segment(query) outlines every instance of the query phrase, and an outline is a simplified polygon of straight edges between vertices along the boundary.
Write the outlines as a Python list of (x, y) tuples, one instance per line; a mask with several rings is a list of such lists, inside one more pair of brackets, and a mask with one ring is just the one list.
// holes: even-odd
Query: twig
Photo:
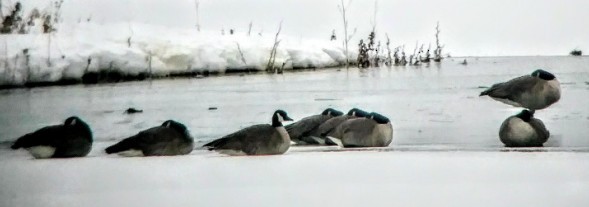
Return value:
[(247, 63), (245, 58), (244, 57), (243, 53), (240, 47), (240, 44), (237, 42), (236, 41), (237, 48), (240, 55), (241, 59), (244, 64), (244, 66), (248, 67), (247, 66)]
[(345, 53), (346, 69), (349, 68), (349, 50), (348, 43), (351, 38), (351, 37), (348, 36), (348, 22), (346, 12), (346, 8), (351, 2), (351, 0), (349, 0), (347, 4), (344, 4), (344, 0), (340, 0), (340, 5), (338, 5), (338, 8), (339, 10), (342, 15), (343, 24), (344, 28), (344, 43)]
[(439, 23), (438, 21), (435, 30), (436, 28), (435, 38), (436, 36), (436, 49), (434, 51), (434, 56), (435, 54), (434, 61), (436, 62), (440, 62), (443, 58), (441, 52), (442, 54), (442, 50), (443, 46), (440, 45), (439, 37), (440, 31), (439, 27)]
[(4, 39), (4, 57), (5, 57), (4, 59), (5, 69), (8, 70), (10, 69), (12, 73), (14, 83), (16, 80), (16, 70), (10, 68), (9, 61), (8, 52), (7, 39), (6, 37), (2, 38)]
[(52, 33), (51, 32), (47, 34), (48, 38), (47, 53), (47, 64), (50, 68), (51, 66), (51, 35)]
[(248, 27), (248, 36), (252, 35), (251, 34), (252, 27), (253, 23), (251, 20)]
[(129, 23), (128, 22), (128, 27), (130, 31), (130, 35), (127, 39), (127, 43), (129, 48), (131, 47), (131, 41), (132, 37), (134, 34), (134, 32), (131, 24)]
[(152, 77), (152, 72), (153, 74), (152, 67), (152, 62), (153, 54), (151, 50), (149, 50), (148, 53), (149, 57), (148, 58), (148, 78), (151, 79)]
[(195, 0), (196, 17), (196, 24), (197, 30), (199, 33), (201, 28), (200, 27), (199, 10), (199, 4), (200, 4), (199, 0)]
[(272, 71), (274, 70), (274, 66), (276, 53), (277, 48), (280, 42), (280, 40), (278, 40), (279, 35), (281, 31), (282, 25), (282, 21), (281, 19), (278, 30), (275, 36), (274, 43), (274, 44), (270, 52), (270, 56), (266, 69), (268, 71)]
[(3, 0), (0, 0), (0, 16), (3, 22), (4, 17), (3, 12), (3, 10), (2, 12), (3, 8), (2, 6), (3, 4)]
[(378, 6), (378, 2), (379, 1), (375, 0), (374, 5), (373, 17), (372, 24), (372, 31), (375, 32), (377, 23), (376, 20), (377, 13), (378, 9), (377, 11)]

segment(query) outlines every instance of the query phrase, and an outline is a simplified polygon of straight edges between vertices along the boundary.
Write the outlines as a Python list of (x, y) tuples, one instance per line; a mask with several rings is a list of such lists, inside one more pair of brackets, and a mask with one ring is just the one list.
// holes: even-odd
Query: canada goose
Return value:
[(214, 150), (220, 153), (230, 155), (270, 155), (283, 154), (289, 149), (291, 140), (288, 133), (282, 124), (283, 121), (293, 121), (284, 110), (278, 110), (273, 113), (271, 125), (267, 124), (261, 124), (255, 125), (245, 128), (204, 145), (206, 147), (210, 150)]
[(393, 134), (393, 129), (390, 120), (386, 117), (377, 113), (373, 112), (364, 118), (349, 119), (345, 121), (337, 127), (330, 137), (336, 138), (340, 139), (344, 147), (386, 147), (392, 142)]
[(311, 135), (316, 135), (321, 136), (323, 137), (328, 135), (339, 125), (345, 121), (349, 119), (360, 118), (368, 116), (369, 113), (360, 109), (356, 108), (352, 108), (354, 109), (349, 110), (347, 114), (342, 116), (334, 117), (326, 121), (317, 128), (317, 130)]
[(160, 126), (155, 127), (142, 131), (135, 135), (125, 139), (105, 149), (105, 152), (109, 154), (116, 153), (123, 156), (163, 156), (182, 155), (189, 154), (193, 149), (193, 138), (186, 127), (181, 123), (171, 120), (166, 121)]
[(291, 140), (299, 144), (318, 144), (315, 140), (309, 137), (311, 133), (317, 129), (320, 125), (331, 118), (336, 117), (343, 115), (343, 112), (330, 108), (326, 108), (321, 114), (315, 115), (310, 116), (302, 119), (296, 122), (285, 126), (286, 129), (289, 134)]
[(492, 87), (482, 92), (479, 96), (483, 96), (487, 95), (494, 99), (513, 106), (526, 108), (531, 110), (532, 115), (536, 109), (537, 110), (543, 109), (558, 101), (560, 98), (560, 84), (554, 75), (541, 69), (538, 69), (531, 74), (523, 76), (501, 83), (494, 84)]
[(505, 120), (502, 124), (500, 128), (499, 134), (501, 142), (505, 144), (506, 147), (541, 147), (549, 138), (550, 134), (541, 120), (534, 118), (532, 113), (527, 110), (523, 110), (518, 114), (510, 117)]
[(36, 158), (57, 158), (80, 157), (86, 156), (91, 151), (93, 140), (92, 132), (90, 128), (86, 123), (76, 116), (73, 116), (66, 119), (62, 125), (56, 125), (44, 127), (34, 132), (25, 135), (17, 139), (15, 143), (10, 147), (13, 149), (25, 148)]
[(362, 110), (357, 108), (353, 108), (345, 115), (332, 118), (328, 120), (322, 124), (314, 131), (310, 133), (312, 137), (318, 137), (324, 140), (325, 144), (328, 145), (338, 145), (330, 139), (327, 139), (328, 136), (333, 136), (334, 131), (336, 128), (338, 126), (345, 121), (350, 119), (361, 118), (368, 116), (368, 112)]

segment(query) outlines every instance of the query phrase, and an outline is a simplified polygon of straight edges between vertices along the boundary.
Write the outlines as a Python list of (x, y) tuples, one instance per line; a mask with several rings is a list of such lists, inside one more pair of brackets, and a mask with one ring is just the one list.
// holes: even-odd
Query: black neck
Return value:
[(272, 126), (275, 127), (279, 127), (283, 126), (278, 117), (277, 114), (274, 114), (272, 118)]
[(523, 111), (516, 115), (519, 118), (526, 122), (528, 122), (533, 118), (533, 114), (530, 114), (532, 113), (526, 110)]

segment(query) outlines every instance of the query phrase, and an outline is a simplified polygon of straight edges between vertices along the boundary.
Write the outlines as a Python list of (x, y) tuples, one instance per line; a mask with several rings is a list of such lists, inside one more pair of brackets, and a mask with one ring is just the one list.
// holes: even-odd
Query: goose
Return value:
[(560, 98), (560, 84), (554, 75), (542, 69), (538, 69), (529, 75), (522, 76), (502, 83), (498, 83), (486, 90), (480, 93), (480, 97), (487, 95), (494, 99), (513, 106), (529, 109), (532, 114), (537, 110), (543, 109), (557, 102)]
[(277, 110), (273, 113), (272, 120), (272, 124), (261, 124), (250, 126), (218, 139), (204, 145), (209, 150), (213, 150), (225, 155), (273, 155), (284, 154), (289, 149), (291, 142), (290, 136), (282, 124), (283, 121), (293, 121), (284, 110)]
[(343, 115), (342, 112), (331, 108), (327, 108), (320, 114), (310, 116), (302, 119), (294, 123), (285, 126), (286, 129), (292, 141), (296, 142), (298, 144), (320, 144), (312, 137), (310, 137), (310, 134), (317, 129), (320, 125), (331, 118), (336, 117)]
[(357, 108), (352, 108), (354, 109), (349, 110), (347, 114), (342, 116), (335, 117), (328, 120), (319, 126), (317, 129), (310, 133), (310, 136), (315, 137), (319, 137), (324, 140), (325, 144), (328, 145), (338, 145), (330, 139), (326, 139), (326, 137), (334, 135), (330, 133), (335, 133), (334, 129), (342, 123), (347, 120), (357, 118), (362, 118), (367, 116), (368, 112), (362, 110)]
[(343, 116), (340, 116), (332, 118), (328, 120), (319, 126), (316, 132), (320, 136), (327, 136), (331, 133), (332, 133), (335, 128), (345, 121), (351, 119), (357, 118), (361, 118), (365, 117), (369, 115), (369, 113), (360, 109), (356, 108), (352, 108), (354, 109), (349, 110), (347, 114)]
[(166, 120), (162, 125), (150, 128), (151, 129), (144, 130), (133, 136), (127, 138), (105, 149), (106, 154), (111, 154), (116, 153), (122, 156), (127, 156), (131, 157), (136, 156), (169, 156), (189, 154), (194, 148), (193, 143), (194, 143), (193, 139), (185, 125), (182, 124), (173, 120)]
[(47, 158), (59, 158), (82, 157), (86, 156), (91, 151), (93, 140), (92, 132), (89, 126), (78, 117), (73, 116), (66, 119), (63, 124), (44, 127), (34, 132), (25, 135), (17, 139), (15, 143), (10, 147), (13, 149), (17, 149), (22, 148), (27, 149), (32, 156), (38, 159)]
[(542, 121), (533, 117), (533, 115), (530, 111), (526, 110), (522, 110), (520, 113), (509, 117), (503, 122), (500, 128), (499, 134), (501, 142), (505, 144), (506, 147), (540, 147), (549, 139), (550, 133), (546, 128)]
[(372, 112), (367, 117), (363, 118), (350, 119), (345, 121), (337, 127), (331, 135), (330, 138), (337, 138), (341, 140), (343, 147), (386, 147), (392, 142), (393, 132), (392, 124), (388, 118), (378, 113)]

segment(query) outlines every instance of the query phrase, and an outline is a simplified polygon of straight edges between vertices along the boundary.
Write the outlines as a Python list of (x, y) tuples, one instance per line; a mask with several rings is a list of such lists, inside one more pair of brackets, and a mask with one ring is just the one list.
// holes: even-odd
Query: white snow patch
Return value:
[[(115, 71), (125, 75), (137, 76), (141, 73), (163, 76), (175, 73), (204, 72), (224, 72), (228, 70), (250, 69), (265, 70), (274, 40), (273, 36), (261, 37), (257, 35), (248, 36), (245, 34), (221, 35), (216, 32), (199, 32), (194, 29), (176, 28), (136, 23), (123, 23), (104, 25), (86, 22), (67, 25), (62, 23), (59, 32), (52, 34), (0, 35), (0, 78), (0, 85), (21, 85), (27, 82), (53, 82), (65, 79), (75, 79), (80, 80), (85, 73), (104, 71)], [(281, 35), (275, 63), (275, 67), (281, 67), (284, 62), (284, 69), (318, 67), (328, 67), (342, 65), (345, 59), (344, 51), (339, 41), (300, 40)], [(238, 47), (238, 43), (243, 55), (243, 62)]]
[[(186, 156), (123, 159), (116, 157), (106, 157), (95, 151), (90, 157), (67, 159), (35, 160), (14, 153), (6, 149), (0, 149), (0, 174), (0, 206), (233, 206), (243, 206), (244, 200), (255, 206), (402, 206), (588, 206), (589, 200), (586, 195), (589, 190), (589, 153), (549, 152), (462, 152), (450, 151), (428, 152), (403, 151), (381, 152), (372, 151), (352, 152), (327, 152), (307, 151), (307, 147), (291, 148), (286, 155), (229, 157), (202, 150), (197, 150)], [(97, 148), (104, 147), (99, 142)]]

